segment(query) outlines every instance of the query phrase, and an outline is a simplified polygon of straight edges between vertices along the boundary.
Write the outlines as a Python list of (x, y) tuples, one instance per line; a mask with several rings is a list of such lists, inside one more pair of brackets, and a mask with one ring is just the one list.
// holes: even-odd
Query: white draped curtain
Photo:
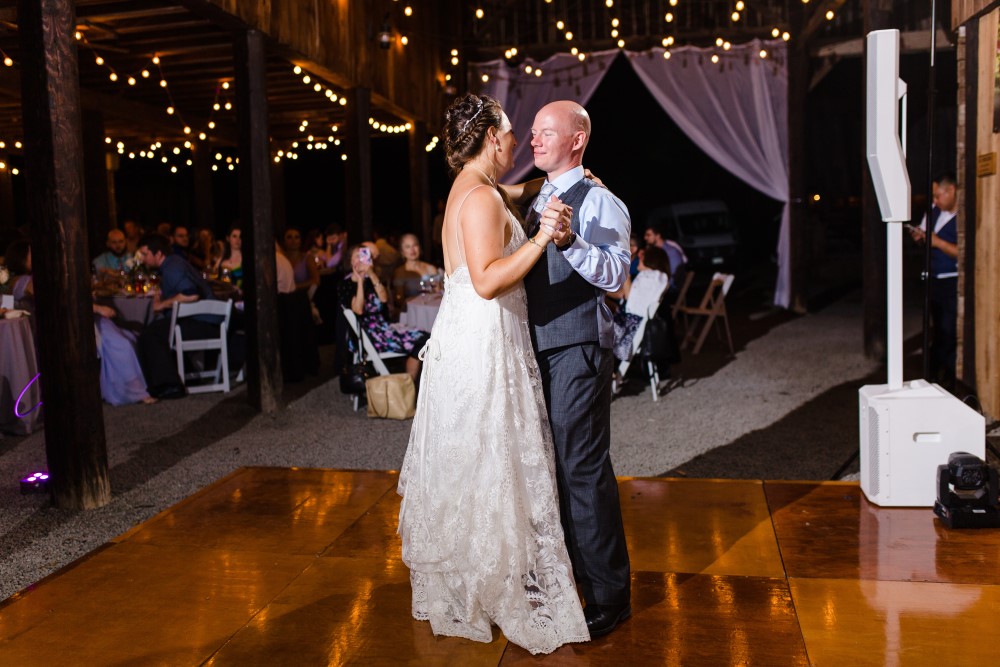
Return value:
[[(547, 103), (558, 100), (573, 100), (584, 106), (589, 102), (614, 58), (620, 53), (617, 49), (589, 54), (582, 62), (570, 54), (557, 54), (542, 62), (527, 59), (516, 67), (499, 60), (471, 64), (471, 81), (479, 82), (479, 92), (498, 98), (510, 120), (520, 148), (515, 153), (515, 165), (503, 180), (508, 183), (520, 182), (533, 169), (533, 157), (529, 146), (531, 125), (538, 110)], [(542, 72), (541, 77), (534, 74), (539, 68)], [(484, 74), (488, 80), (482, 83)]]
[[(664, 49), (625, 53), (634, 69), (661, 107), (698, 147), (726, 169), (762, 193), (785, 204), (781, 219), (777, 251), (779, 270), (773, 303), (786, 308), (790, 305), (790, 262), (786, 44), (780, 40), (763, 42), (756, 40), (729, 49), (684, 47), (671, 49), (669, 59), (664, 58)], [(528, 60), (513, 68), (502, 60), (471, 64), (472, 81), (480, 82), (480, 92), (497, 97), (507, 113), (522, 149), (517, 152), (514, 167), (505, 182), (519, 182), (531, 171), (530, 128), (536, 111), (551, 100), (570, 99), (586, 106), (619, 50), (592, 53), (582, 62), (570, 54), (558, 54), (541, 63)], [(711, 62), (714, 54), (720, 56), (717, 63)], [(543, 71), (541, 76), (534, 75), (538, 67)]]
[[(786, 46), (781, 40), (765, 42), (755, 40), (728, 50), (685, 47), (672, 50), (668, 60), (663, 57), (664, 49), (627, 54), (636, 73), (670, 117), (699, 148), (730, 172), (764, 194), (785, 204), (782, 213), (777, 250), (779, 269), (774, 298), (774, 304), (787, 308), (790, 303), (789, 175), (788, 148)], [(719, 54), (719, 63), (712, 63), (712, 54)]]

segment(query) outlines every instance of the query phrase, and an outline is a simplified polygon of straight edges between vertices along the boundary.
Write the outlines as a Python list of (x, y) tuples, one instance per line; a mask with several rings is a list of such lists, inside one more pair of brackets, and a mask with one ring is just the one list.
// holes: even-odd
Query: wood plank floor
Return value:
[(251, 468), (237, 471), (0, 605), (0, 665), (516, 665), (543, 662), (548, 665), (982, 665), (996, 662), (995, 636), (1000, 609), (1000, 530), (949, 531), (926, 509), (882, 509), (867, 503), (856, 484), (621, 478), (620, 488), (633, 571), (633, 617), (605, 639), (564, 647), (550, 656), (532, 656), (497, 633), (490, 645), (432, 635), (428, 624), (411, 620), (409, 583), (395, 530), (399, 502), (395, 472)]

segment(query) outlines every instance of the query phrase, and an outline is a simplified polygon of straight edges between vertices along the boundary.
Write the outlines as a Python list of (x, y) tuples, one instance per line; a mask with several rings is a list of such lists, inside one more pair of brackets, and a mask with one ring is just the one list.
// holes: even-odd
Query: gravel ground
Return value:
[[(292, 389), (298, 396), (277, 416), (256, 415), (247, 405), (243, 388), (230, 394), (195, 395), (179, 401), (105, 409), (109, 461), (113, 490), (113, 502), (97, 511), (73, 512), (51, 508), (45, 495), (20, 495), (16, 481), (21, 474), (45, 467), (44, 432), (26, 438), (0, 440), (0, 601), (238, 468), (258, 465), (366, 469), (399, 469), (405, 451), (410, 422), (368, 420), (362, 411), (356, 414), (334, 379)], [(843, 399), (845, 383), (860, 383), (878, 370), (861, 352), (861, 303), (858, 294), (839, 301), (815, 314), (784, 319), (737, 351), (736, 356), (685, 377), (685, 364), (681, 364), (668, 392), (654, 403), (648, 389), (641, 391), (642, 378), (633, 379), (612, 406), (613, 458), (619, 476), (651, 476), (684, 470), (685, 464), (755, 434), (762, 434), (811, 405), (821, 410), (824, 396), (832, 391)], [(841, 453), (809, 452), (808, 415), (802, 415), (803, 427), (774, 432), (812, 458), (827, 456), (826, 469), (835, 470)], [(746, 462), (724, 463), (733, 475), (709, 472), (704, 476), (739, 476), (741, 469), (753, 478), (771, 469)], [(785, 461), (776, 476), (796, 477), (796, 469)], [(712, 340), (701, 356), (709, 358)]]

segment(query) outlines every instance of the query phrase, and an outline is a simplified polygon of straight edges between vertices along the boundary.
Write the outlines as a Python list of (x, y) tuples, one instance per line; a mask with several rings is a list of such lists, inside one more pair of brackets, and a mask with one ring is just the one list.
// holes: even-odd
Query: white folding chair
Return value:
[[(227, 334), (233, 304), (232, 299), (225, 301), (203, 299), (192, 303), (174, 303), (171, 316), (170, 339), (170, 347), (175, 350), (178, 373), (189, 393), (202, 393), (222, 390), (225, 394), (230, 391)], [(185, 340), (178, 320), (196, 315), (209, 315), (222, 316), (223, 320), (218, 325), (218, 337)], [(214, 370), (185, 370), (185, 352), (201, 352), (209, 350), (218, 350), (218, 361)], [(211, 379), (215, 381), (208, 384), (188, 385), (188, 380)]]
[[(629, 358), (620, 362), (617, 371), (617, 379), (613, 379), (612, 386), (612, 394), (617, 394), (623, 383), (632, 361), (639, 352), (647, 323), (650, 318), (654, 317), (669, 286), (669, 282), (655, 302), (650, 304), (645, 315), (639, 323), (632, 341), (632, 347)], [(647, 363), (647, 369), (650, 380), (650, 386), (653, 400), (658, 402), (658, 391), (660, 381), (657, 364), (650, 359)]]
[[(363, 328), (359, 327), (357, 316), (350, 308), (343, 307), (343, 312), (351, 331), (356, 335), (360, 335), (359, 346), (354, 353), (354, 364), (361, 363), (361, 346), (363, 346), (365, 357), (371, 361), (378, 375), (389, 375), (390, 373), (383, 360), (408, 356), (404, 353), (398, 352), (379, 352), (374, 345)], [(354, 410), (358, 411), (359, 397), (356, 393), (353, 397)]]

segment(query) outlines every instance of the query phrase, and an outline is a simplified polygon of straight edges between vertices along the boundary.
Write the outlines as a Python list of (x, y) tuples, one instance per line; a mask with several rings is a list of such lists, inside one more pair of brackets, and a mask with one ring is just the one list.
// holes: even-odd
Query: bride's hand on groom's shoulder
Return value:
[(588, 169), (584, 168), (584, 174), (585, 178), (589, 179), (596, 185), (602, 187), (606, 187), (601, 179)]

